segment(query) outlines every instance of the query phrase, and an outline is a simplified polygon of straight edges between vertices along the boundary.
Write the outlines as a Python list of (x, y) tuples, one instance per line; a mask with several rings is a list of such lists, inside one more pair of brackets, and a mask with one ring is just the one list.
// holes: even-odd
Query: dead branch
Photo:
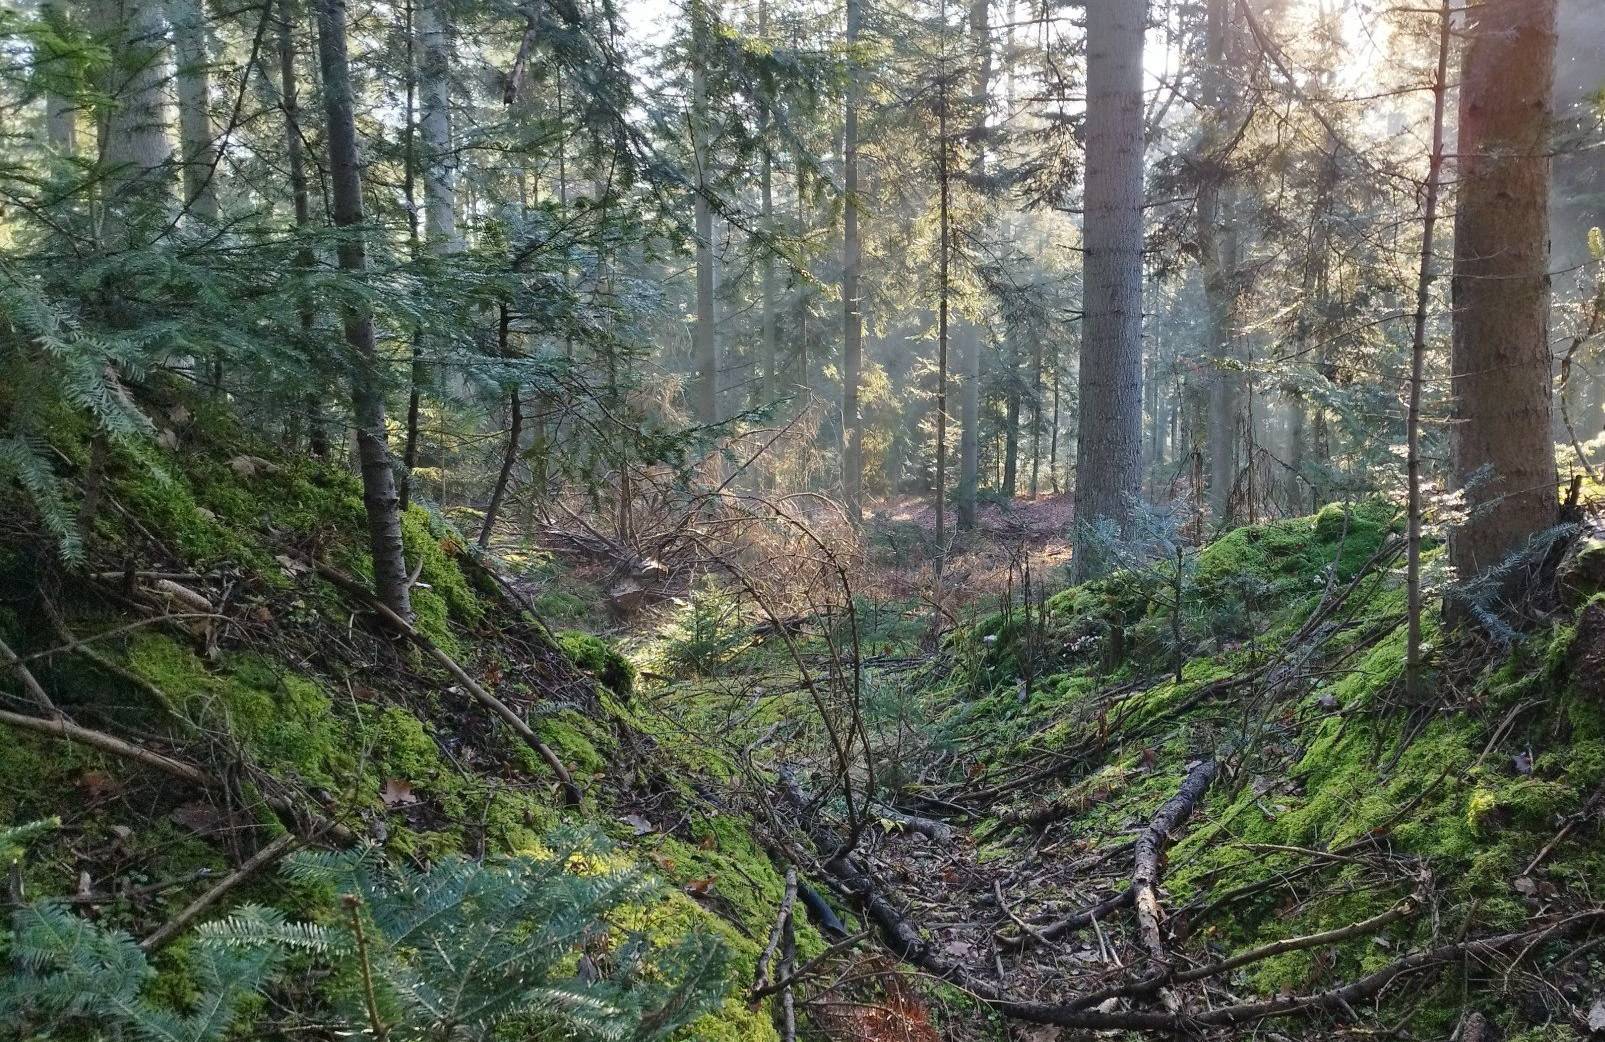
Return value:
[[(0, 722), (17, 729), (30, 731), (68, 742), (77, 742), (116, 757), (156, 769), (170, 776), (205, 789), (227, 788), (223, 780), (202, 768), (106, 733), (83, 727), (63, 717), (44, 719), (0, 710)], [(263, 793), (261, 798), (265, 804), (290, 822), (311, 822), (306, 835), (326, 834), (341, 844), (354, 843), (355, 837), (345, 826), (317, 814), (285, 797)]]
[(757, 977), (749, 995), (755, 996), (764, 991), (769, 983), (771, 966), (778, 950), (787, 920), (791, 917), (797, 894), (797, 872), (795, 866), (789, 866), (786, 871), (783, 896), (775, 922), (765, 947), (759, 957), (757, 967)]
[[(1132, 887), (1139, 939), (1149, 958), (1156, 967), (1166, 968), (1171, 964), (1161, 925), (1162, 912), (1157, 891), (1163, 874), (1163, 863), (1171, 832), (1185, 822), (1206, 792), (1218, 769), (1214, 761), (1202, 761), (1191, 770), (1177, 794), (1165, 803), (1136, 842)], [(1159, 992), (1166, 1008), (1174, 1012), (1180, 1005), (1168, 990), (1161, 988)]]
[(561, 760), (509, 706), (478, 683), (453, 659), (413, 626), (375, 598), (365, 586), (335, 569), (317, 562), (314, 566), (319, 575), (361, 600), (396, 632), (411, 641), (452, 675), (474, 699), (509, 725), (549, 767), (557, 778), (570, 806), (579, 806), (583, 801), (583, 793)]
[(171, 941), (197, 918), (237, 887), (250, 879), (268, 865), (301, 844), (301, 838), (288, 832), (265, 846), (238, 868), (199, 896), (158, 929), (139, 942), (140, 948), (148, 953), (159, 949)]
[(1164, 803), (1137, 841), (1132, 885), (1119, 893), (1028, 934), (999, 934), (998, 942), (1017, 947), (1025, 945), (1030, 939), (1052, 940), (1106, 918), (1110, 913), (1130, 905), (1138, 907), (1139, 934), (1151, 958), (1160, 963), (1165, 963), (1163, 940), (1158, 923), (1159, 911), (1156, 889), (1162, 874), (1160, 864), (1171, 835), (1191, 814), (1215, 775), (1218, 766), (1212, 761), (1204, 761), (1193, 768), (1176, 794)]
[(32, 700), (46, 714), (59, 717), (61, 713), (32, 673), (23, 662), (4, 641), (0, 638), (0, 661), (10, 668)]

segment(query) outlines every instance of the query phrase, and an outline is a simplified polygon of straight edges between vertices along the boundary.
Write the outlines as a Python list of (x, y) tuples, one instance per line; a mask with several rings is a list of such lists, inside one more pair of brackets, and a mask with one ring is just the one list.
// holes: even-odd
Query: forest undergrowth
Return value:
[[(1004, 578), (933, 644), (930, 599), (820, 598), (777, 611), (761, 584), (711, 573), (662, 603), (622, 641), (548, 627), (541, 616), (570, 565), (547, 550), (479, 558), (448, 521), (415, 504), (404, 519), (417, 623), (391, 621), (366, 595), (360, 488), (336, 469), (270, 452), (198, 402), (166, 402), (171, 438), (149, 459), (69, 443), (62, 455), (100, 502), (87, 560), (63, 567), (24, 510), (6, 514), (2, 632), (11, 676), (0, 798), (7, 822), (39, 823), (11, 836), (12, 956), (28, 958), (0, 999), (25, 1032), (72, 1039), (105, 1030), (104, 1010), (49, 997), (84, 966), (125, 966), (120, 1029), (182, 1022), (193, 1039), (336, 1029), (424, 1038), (446, 1028), (428, 973), (477, 977), (473, 962), (420, 956), (412, 923), (387, 944), (398, 893), (453, 894), (445, 946), (467, 942), (489, 907), (575, 923), (557, 937), (514, 926), (497, 943), (548, 948), (546, 998), (486, 1020), (523, 1019), (537, 1037), (603, 1037), (772, 1038), (1072, 1038), (1089, 1031), (1281, 1037), (1585, 1037), (1600, 1014), (1598, 825), (1605, 788), (1605, 722), (1598, 691), (1605, 612), (1592, 533), (1536, 565), (1516, 632), (1434, 643), (1435, 682), (1425, 702), (1404, 699), (1400, 521), (1391, 507), (1363, 502), (1236, 530), (1195, 553), (1074, 588), (1003, 547)], [(537, 877), (592, 881), (564, 896), (527, 882)], [(601, 585), (575, 605), (570, 617), (600, 617)], [(533, 589), (516, 580), (538, 558), (552, 581)], [(872, 524), (860, 554), (897, 554)]]

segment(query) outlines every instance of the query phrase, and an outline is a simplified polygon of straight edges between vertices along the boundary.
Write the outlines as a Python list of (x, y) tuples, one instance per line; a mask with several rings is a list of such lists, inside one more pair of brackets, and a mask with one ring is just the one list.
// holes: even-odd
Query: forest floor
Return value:
[[(1089, 1031), (1301, 1038), (1470, 1038), (1474, 1015), (1520, 1042), (1584, 1038), (1605, 1009), (1598, 881), (1605, 877), (1605, 546), (1596, 521), (1563, 559), (1538, 562), (1508, 634), (1448, 640), (1429, 619), (1435, 686), (1416, 702), (1405, 697), (1398, 512), (1369, 502), (1235, 530), (1185, 558), (1179, 583), (1161, 567), (1069, 589), (1048, 557), (1061, 547), (1062, 497), (995, 513), (963, 552), (994, 567), (933, 642), (929, 599), (874, 577), (918, 572), (925, 518), (917, 503), (892, 504), (851, 549), (849, 593), (777, 627), (735, 583), (698, 580), (627, 624), (605, 616), (607, 566), (524, 545), (506, 547), (507, 583), (443, 520), (415, 504), (404, 519), (419, 623), (404, 643), (365, 598), (361, 494), (351, 476), (302, 460), (271, 457), (245, 433), (215, 425), (181, 431), (160, 470), (122, 454), (107, 461), (98, 536), (84, 565), (60, 567), (32, 519), (0, 509), (0, 631), (76, 730), (71, 741), (24, 692), (8, 695), (0, 815), (14, 822), (59, 821), (20, 864), (14, 891), (67, 897), (133, 937), (154, 935), (221, 876), (288, 834), (319, 845), (371, 841), (406, 863), (537, 852), (550, 829), (582, 823), (669, 885), (641, 920), (655, 944), (706, 931), (731, 951), (726, 1002), (688, 1035), (700, 1042), (777, 1042), (776, 1002), (747, 1001), (795, 866), (816, 916), (798, 924), (795, 1000), (808, 1038), (916, 1041), (1082, 1038)], [(264, 902), (297, 919), (329, 916), (326, 900), (262, 873), (217, 903)], [(298, 1029), (297, 1010), (279, 1002), (259, 1031)], [(796, 544), (746, 541), (772, 571)], [(844, 771), (831, 731), (858, 736)], [(595, 633), (629, 633), (630, 662)], [(829, 555), (803, 573), (838, 582)], [(529, 729), (503, 728), (498, 703)]]

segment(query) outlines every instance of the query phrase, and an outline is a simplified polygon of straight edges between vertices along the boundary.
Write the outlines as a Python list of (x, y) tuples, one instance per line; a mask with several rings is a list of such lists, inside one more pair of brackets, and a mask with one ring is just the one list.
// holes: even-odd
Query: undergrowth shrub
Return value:
[[(77, 915), (64, 903), (47, 899), (18, 908), (2, 940), (12, 971), (0, 979), (0, 1022), (22, 1027), (24, 1038), (79, 1031), (168, 1042), (208, 1042), (229, 1037), (271, 1014), (260, 997), (299, 971), (296, 987), (316, 989), (316, 1023), (338, 1035), (365, 1033), (399, 1042), (443, 1039), (619, 1042), (665, 1038), (722, 1002), (727, 959), (723, 945), (694, 931), (675, 944), (614, 925), (661, 895), (650, 877), (621, 865), (612, 851), (590, 832), (553, 833), (542, 855), (489, 861), (445, 858), (424, 870), (390, 864), (376, 848), (292, 855), (283, 868), (297, 890), (328, 909), (321, 922), (291, 922), (281, 911), (248, 905), (199, 928), (175, 949), (183, 987), (158, 982), (158, 970), (134, 937)], [(46, 826), (0, 831), (0, 852), (14, 848)], [(251, 1025), (271, 1033), (292, 1024)]]

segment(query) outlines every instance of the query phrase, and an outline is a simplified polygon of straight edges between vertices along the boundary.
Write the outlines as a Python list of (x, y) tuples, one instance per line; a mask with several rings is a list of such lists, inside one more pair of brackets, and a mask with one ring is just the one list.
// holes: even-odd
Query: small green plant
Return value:
[[(3, 947), (13, 963), (10, 976), (0, 976), (0, 1022), (24, 1026), (23, 1037), (49, 1036), (74, 1029), (157, 1042), (213, 1042), (235, 1033), (259, 1007), (256, 997), (273, 985), (294, 953), (331, 963), (336, 972), (317, 974), (336, 1034), (362, 1034), (380, 1042), (519, 1039), (637, 1042), (664, 1038), (722, 1001), (727, 965), (723, 947), (699, 935), (665, 948), (613, 921), (633, 917), (658, 894), (654, 881), (637, 870), (617, 867), (612, 851), (590, 833), (570, 832), (550, 836), (548, 855), (483, 862), (449, 857), (424, 870), (390, 865), (376, 848), (294, 855), (283, 872), (310, 892), (334, 895), (337, 908), (328, 924), (292, 922), (276, 910), (249, 905), (195, 930), (180, 962), (190, 993), (182, 1006), (158, 999), (157, 972), (134, 937), (80, 917), (62, 902), (44, 900), (17, 909)], [(0, 847), (22, 841), (25, 829), (0, 831)]]

